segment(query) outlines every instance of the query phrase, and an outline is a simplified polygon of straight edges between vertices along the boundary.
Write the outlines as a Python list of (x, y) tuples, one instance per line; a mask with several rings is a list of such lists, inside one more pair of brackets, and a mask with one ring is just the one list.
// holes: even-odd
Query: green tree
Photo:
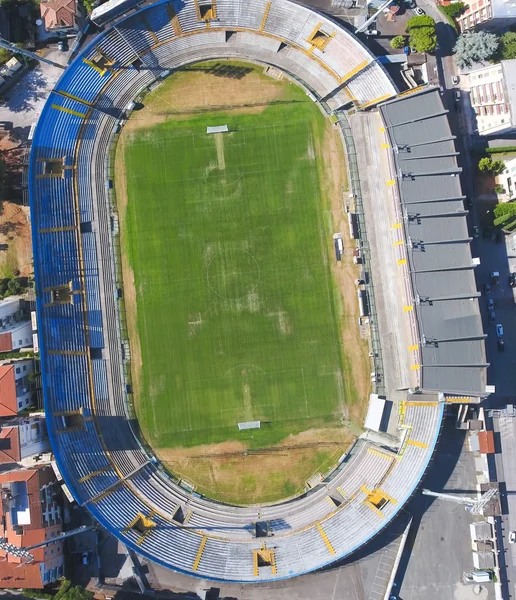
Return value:
[(393, 37), (390, 42), (391, 47), (395, 49), (401, 49), (407, 45), (407, 41), (405, 36), (401, 35), (400, 35)]
[(84, 589), (84, 587), (79, 585), (79, 586), (70, 587), (60, 598), (63, 600), (89, 600), (93, 598), (93, 594), (90, 592)]
[(509, 31), (499, 37), (499, 43), (498, 54), (501, 59), (505, 60), (512, 59), (516, 58), (516, 32)]
[(414, 16), (409, 19), (406, 24), (406, 31), (410, 32), (412, 29), (419, 28), (427, 28), (427, 27), (435, 29), (435, 20), (431, 17), (427, 15), (423, 15), (419, 16)]
[(477, 32), (469, 32), (462, 35), (458, 38), (454, 50), (456, 61), (460, 69), (464, 69), (470, 67), (473, 63), (484, 61), (494, 56), (497, 52), (499, 44), (498, 37), (494, 34), (482, 30)]
[(496, 176), (502, 173), (505, 169), (505, 163), (501, 160), (494, 160), (490, 157), (484, 157), (479, 160), (478, 167), (481, 172), (488, 173)]
[(416, 51), (421, 53), (428, 52), (432, 52), (437, 46), (437, 38), (435, 32), (433, 32), (428, 28), (424, 28), (422, 29), (418, 29), (411, 31), (410, 40), (410, 44)]
[(410, 46), (418, 52), (432, 52), (437, 46), (437, 37), (435, 31), (435, 22), (433, 18), (427, 15), (423, 15), (421, 16), (415, 16), (407, 20), (406, 29), (409, 34), (409, 40)]
[(463, 2), (453, 2), (448, 5), (439, 5), (439, 7), (444, 14), (453, 19), (453, 18), (457, 17), (463, 13), (467, 5)]

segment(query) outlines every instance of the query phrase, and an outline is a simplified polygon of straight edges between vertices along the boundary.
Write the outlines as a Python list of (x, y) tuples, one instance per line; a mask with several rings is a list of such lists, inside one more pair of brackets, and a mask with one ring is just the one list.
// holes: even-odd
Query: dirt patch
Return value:
[(181, 118), (203, 111), (220, 109), (225, 111), (229, 108), (239, 114), (261, 112), (272, 102), (285, 98), (285, 81), (278, 81), (265, 76), (258, 68), (248, 69), (240, 78), (222, 77), (217, 66), (221, 63), (202, 63), (178, 72), (164, 82), (159, 88), (147, 95), (144, 101), (145, 107), (144, 111), (135, 111), (124, 128), (126, 132), (141, 128), (147, 128), (170, 119)]
[(249, 451), (247, 444), (237, 441), (226, 442), (218, 444), (197, 446), (192, 448), (156, 449), (157, 455), (171, 471), (195, 484), (197, 491), (208, 495), (213, 498), (238, 504), (251, 504), (272, 502), (303, 492), (306, 480), (319, 471), (323, 475), (336, 465), (340, 457), (350, 446), (356, 438), (346, 427), (315, 429), (289, 436), (276, 446), (262, 451)]
[[(324, 158), (324, 168), (323, 189), (330, 202), (331, 216), (334, 232), (343, 232), (344, 254), (340, 263), (332, 260), (332, 272), (342, 304), (340, 317), (341, 331), (341, 342), (343, 350), (344, 373), (341, 377), (343, 388), (343, 395), (348, 402), (340, 408), (338, 417), (344, 422), (348, 420), (361, 427), (364, 419), (371, 387), (369, 379), (370, 365), (368, 354), (368, 345), (365, 340), (360, 340), (357, 321), (359, 315), (355, 281), (359, 275), (359, 267), (353, 263), (352, 253), (355, 248), (354, 241), (349, 238), (347, 217), (343, 205), (343, 195), (348, 187), (346, 176), (344, 151), (338, 128), (327, 120), (322, 146), (319, 150)], [(354, 402), (349, 401), (354, 398)]]
[(217, 153), (218, 169), (221, 170), (225, 170), (226, 166), (225, 161), (224, 146), (223, 133), (216, 133), (215, 136), (216, 149)]
[(32, 264), (32, 250), (29, 208), (10, 201), (3, 201), (0, 205), (0, 277), (3, 278), (15, 275), (22, 277), (27, 277), (31, 276), (33, 271)]

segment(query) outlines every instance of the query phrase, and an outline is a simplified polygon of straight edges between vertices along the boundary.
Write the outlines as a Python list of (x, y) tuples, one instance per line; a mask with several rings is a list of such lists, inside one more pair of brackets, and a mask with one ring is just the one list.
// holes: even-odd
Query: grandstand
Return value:
[(381, 65), (355, 37), (321, 14), (288, 0), (219, 0), (209, 3), (190, 0), (154, 3), (106, 28), (91, 44), (82, 50), (62, 76), (44, 108), (33, 139), (29, 177), (42, 372), (47, 424), (57, 462), (72, 495), (110, 532), (141, 555), (168, 568), (207, 579), (243, 582), (269, 581), (287, 578), (318, 569), (356, 551), (387, 525), (410, 497), (428, 466), (439, 435), (444, 405), (434, 397), (423, 399), (416, 395), (399, 404), (399, 440), (383, 446), (361, 438), (327, 478), (301, 497), (287, 503), (248, 508), (218, 504), (179, 485), (140, 443), (130, 410), (126, 374), (129, 352), (119, 314), (120, 269), (117, 260), (117, 217), (112, 195), (112, 151), (118, 132), (129, 115), (131, 102), (141, 97), (153, 83), (179, 67), (202, 59), (239, 57), (278, 68), (297, 81), (329, 112), (348, 106), (364, 110), (396, 95), (395, 87)]

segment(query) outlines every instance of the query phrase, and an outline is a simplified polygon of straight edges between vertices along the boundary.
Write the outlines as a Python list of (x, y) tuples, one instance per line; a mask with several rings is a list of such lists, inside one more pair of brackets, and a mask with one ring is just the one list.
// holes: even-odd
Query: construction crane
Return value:
[(0, 550), (19, 558), (26, 559), (29, 563), (33, 561), (34, 557), (30, 551), (36, 548), (60, 541), (67, 538), (96, 528), (96, 526), (92, 525), (90, 526), (84, 526), (62, 533), (55, 537), (34, 545), (22, 548), (9, 543), (5, 538), (0, 538)]
[(482, 515), (484, 509), (488, 504), (488, 503), (499, 495), (499, 490), (495, 488), (489, 488), (481, 497), (477, 499), (464, 496), (459, 496), (450, 494), (434, 492), (427, 489), (422, 489), (422, 494), (463, 505), (467, 511), (474, 515)]

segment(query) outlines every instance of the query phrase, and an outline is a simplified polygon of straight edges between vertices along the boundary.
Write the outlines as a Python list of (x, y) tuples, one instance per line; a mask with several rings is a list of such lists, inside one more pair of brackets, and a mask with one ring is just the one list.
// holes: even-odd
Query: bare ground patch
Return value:
[(314, 474), (320, 471), (323, 475), (337, 464), (339, 458), (350, 446), (356, 438), (346, 427), (336, 427), (335, 428), (315, 429), (289, 436), (276, 446), (262, 451), (249, 451), (247, 444), (237, 441), (188, 448), (156, 449), (156, 454), (171, 471), (196, 485), (197, 491), (226, 502), (241, 504), (254, 504), (271, 502), (300, 493), (304, 490), (305, 482)]
[(331, 203), (330, 209), (334, 232), (343, 232), (344, 254), (340, 263), (332, 259), (332, 274), (342, 298), (342, 312), (340, 316), (341, 336), (345, 372), (343, 377), (344, 397), (348, 399), (355, 397), (356, 401), (341, 407), (340, 416), (342, 420), (349, 420), (361, 427), (364, 419), (371, 387), (369, 379), (370, 365), (367, 343), (359, 338), (357, 320), (359, 316), (355, 281), (359, 275), (359, 267), (353, 263), (352, 255), (355, 245), (347, 233), (348, 224), (342, 201), (344, 191), (347, 187), (344, 150), (337, 127), (327, 120), (323, 144), (319, 150), (324, 158), (324, 169), (323, 188)]
[(0, 202), (0, 277), (9, 277), (16, 274), (22, 277), (29, 277), (32, 273), (32, 254), (31, 231), (29, 213), (29, 208), (14, 202), (6, 201)]
[(285, 98), (285, 81), (277, 81), (266, 76), (258, 69), (253, 69), (240, 78), (223, 78), (213, 70), (201, 67), (197, 70), (194, 68), (176, 73), (153, 92), (144, 99), (145, 110), (134, 112), (124, 129), (129, 131), (141, 128), (146, 128), (170, 119), (181, 118), (205, 110), (233, 110), (236, 114), (261, 112), (272, 102)]

